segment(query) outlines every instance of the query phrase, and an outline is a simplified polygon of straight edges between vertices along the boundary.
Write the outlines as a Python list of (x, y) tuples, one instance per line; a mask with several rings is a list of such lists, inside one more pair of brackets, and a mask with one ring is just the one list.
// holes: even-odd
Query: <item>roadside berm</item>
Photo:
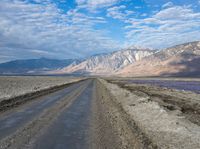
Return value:
[(96, 130), (95, 134), (94, 139), (100, 142), (96, 141), (93, 145), (95, 148), (95, 145), (102, 148), (111, 148), (110, 144), (115, 148), (136, 148), (140, 149), (147, 148), (175, 149), (200, 149), (200, 128), (198, 124), (193, 123), (180, 114), (180, 111), (172, 112), (169, 111), (154, 100), (149, 96), (142, 96), (126, 89), (120, 87), (116, 84), (110, 83), (102, 79), (98, 79), (96, 82), (96, 93), (97, 102), (93, 102), (96, 104), (96, 114), (94, 111), (94, 117), (96, 124), (94, 130)]

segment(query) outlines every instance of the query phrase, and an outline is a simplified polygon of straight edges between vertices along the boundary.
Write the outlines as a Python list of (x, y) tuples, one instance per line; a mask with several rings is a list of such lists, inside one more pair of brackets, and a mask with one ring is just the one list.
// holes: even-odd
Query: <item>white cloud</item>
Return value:
[(162, 8), (166, 8), (171, 7), (174, 5), (173, 2), (169, 2), (165, 3), (162, 7)]
[(143, 7), (139, 6), (136, 6), (133, 8), (137, 9), (141, 9)]
[(149, 15), (146, 13), (144, 13), (139, 16), (145, 17)]
[(42, 56), (46, 55), (44, 56), (49, 56), (49, 55), (53, 56), (55, 54), (48, 51), (36, 50), (31, 50), (32, 53), (35, 53), (41, 55)]
[[(100, 28), (110, 24), (109, 23), (110, 19), (106, 18), (109, 17), (123, 21), (120, 23), (124, 23), (125, 29), (119, 33), (122, 37), (125, 30), (126, 33), (127, 43), (140, 45), (148, 47), (149, 46), (159, 48), (167, 47), (182, 42), (186, 42), (200, 39), (200, 12), (194, 11), (191, 6), (176, 6), (171, 3), (166, 3), (160, 11), (154, 10), (147, 14), (142, 11), (138, 10), (141, 14), (128, 10), (135, 7), (129, 7), (126, 5), (119, 5), (122, 0), (76, 0), (78, 5), (77, 7), (66, 12), (58, 8), (56, 4), (51, 1), (53, 0), (0, 0), (0, 55), (2, 55), (1, 62), (3, 58), (5, 61), (8, 57), (13, 58), (32, 58), (29, 56), (46, 56), (56, 58), (66, 58), (92, 55), (98, 51), (99, 52), (111, 51), (120, 48), (119, 44), (109, 36), (113, 36), (112, 31)], [(101, 11), (101, 13), (89, 13), (91, 12), (84, 9), (97, 11)], [(35, 4), (29, 2), (31, 1), (35, 1)], [(120, 28), (121, 24), (116, 27)], [(124, 39), (119, 39), (120, 41)]]
[(189, 19), (198, 18), (200, 17), (200, 13), (194, 13), (192, 9), (190, 8), (178, 6), (176, 6), (166, 9), (163, 10), (159, 12), (154, 16), (155, 18), (163, 20), (168, 19), (173, 19), (173, 20), (177, 19), (181, 20), (179, 19), (184, 20)]
[(125, 19), (130, 15), (134, 13), (134, 12), (129, 10), (125, 10), (126, 8), (126, 6), (124, 5), (120, 5), (122, 6), (115, 6), (108, 9), (107, 10), (107, 17), (111, 17), (115, 19), (124, 20)]
[[(0, 55), (4, 53), (4, 51), (10, 51), (9, 55), (13, 57), (13, 53), (17, 57), (30, 55), (30, 53), (34, 56), (39, 56), (36, 54), (42, 54), (51, 57), (67, 58), (74, 57), (87, 56), (93, 54), (97, 52), (103, 52), (107, 50), (112, 50), (117, 47), (117, 43), (107, 36), (106, 32), (102, 30), (93, 29), (96, 24), (101, 24), (106, 22), (104, 18), (100, 17), (93, 17), (79, 12), (75, 9), (64, 13), (56, 7), (56, 5), (47, 2), (45, 5), (40, 4), (32, 4), (27, 2), (23, 2), (18, 0), (13, 1), (5, 0), (1, 0), (0, 5)], [(38, 3), (41, 1), (37, 0)]]
[(127, 30), (126, 36), (127, 38), (129, 43), (134, 43), (137, 45), (143, 45), (149, 47), (147, 46), (158, 48), (163, 48), (182, 43), (196, 40), (200, 40), (200, 12), (194, 12), (191, 7), (183, 6), (174, 6), (172, 7), (163, 9), (151, 17), (144, 19), (136, 19), (132, 18), (125, 22), (130, 24), (125, 27)]
[(121, 1), (122, 0), (76, 0), (76, 1), (80, 8), (81, 7), (88, 8), (88, 9), (93, 10), (99, 8), (111, 6)]
[(87, 0), (76, 0), (76, 2), (79, 6), (80, 5), (86, 4)]
[(118, 2), (120, 0), (88, 0), (88, 4), (92, 6), (98, 7), (99, 6), (105, 6), (112, 5)]

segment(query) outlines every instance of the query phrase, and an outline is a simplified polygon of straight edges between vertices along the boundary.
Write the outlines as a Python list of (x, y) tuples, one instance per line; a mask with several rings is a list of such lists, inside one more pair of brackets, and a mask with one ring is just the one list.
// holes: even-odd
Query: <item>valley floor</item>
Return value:
[(0, 76), (0, 101), (16, 97), (22, 95), (29, 94), (27, 93), (32, 93), (46, 89), (52, 88), (53, 87), (62, 85), (74, 82), (79, 80), (82, 78), (64, 77), (53, 77), (31, 76)]
[(30, 101), (28, 100), (18, 105), (11, 104), (10, 108), (0, 113), (0, 149), (14, 149), (33, 148), (42, 149), (46, 148), (51, 149), (89, 149), (87, 148), (96, 149), (147, 149), (161, 148), (172, 149), (200, 149), (200, 95), (192, 92), (181, 91), (153, 86), (141, 84), (128, 83), (122, 79), (99, 79), (93, 78), (76, 82), (40, 97), (36, 97)]

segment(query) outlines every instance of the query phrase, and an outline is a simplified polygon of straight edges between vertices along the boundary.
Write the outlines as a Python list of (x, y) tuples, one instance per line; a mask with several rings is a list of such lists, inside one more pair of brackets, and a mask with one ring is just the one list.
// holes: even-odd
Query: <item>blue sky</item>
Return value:
[(135, 45), (135, 46), (161, 49), (186, 42), (200, 40), (200, 0), (116, 0), (0, 0), (0, 62), (3, 62), (16, 59), (24, 59), (44, 57), (61, 59), (86, 57), (95, 54), (109, 52), (130, 46)]

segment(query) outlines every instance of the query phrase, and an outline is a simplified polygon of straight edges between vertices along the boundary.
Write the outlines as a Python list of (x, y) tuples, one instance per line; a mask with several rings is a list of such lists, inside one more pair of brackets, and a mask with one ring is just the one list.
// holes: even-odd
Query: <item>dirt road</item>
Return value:
[[(154, 102), (148, 103), (146, 101), (141, 101), (140, 97), (137, 96), (125, 90), (103, 80), (95, 79), (87, 79), (87, 80), (75, 83), (63, 89), (35, 99), (21, 105), (0, 113), (0, 149), (91, 149), (130, 149), (135, 148), (139, 149), (152, 148), (199, 148), (200, 146), (199, 142), (200, 134), (197, 132), (200, 130), (199, 126), (194, 123), (191, 124), (187, 122), (177, 121), (174, 116), (168, 115), (165, 113), (164, 117), (159, 124), (158, 122), (160, 118), (162, 118), (163, 113), (159, 113), (159, 118), (155, 110), (163, 112), (165, 109), (161, 106), (157, 105), (152, 114), (148, 108), (154, 108)], [(153, 113), (157, 118), (155, 121), (152, 117)], [(142, 100), (146, 99), (147, 97), (141, 96)], [(171, 127), (173, 127), (173, 134), (171, 131)], [(146, 106), (151, 103), (151, 107)], [(166, 138), (161, 138), (163, 134)], [(144, 110), (142, 112), (136, 110)], [(182, 128), (182, 124), (184, 124), (184, 128)], [(170, 141), (171, 137), (174, 141)], [(150, 117), (151, 121), (148, 120)], [(163, 120), (164, 124), (161, 123)]]
[[(43, 149), (86, 149), (91, 148), (95, 145), (97, 148), (97, 140), (94, 140), (98, 134), (94, 133), (97, 128), (95, 124), (100, 121), (98, 117), (93, 114), (95, 110), (96, 99), (96, 82), (93, 78), (89, 80), (83, 81), (72, 85), (66, 88), (50, 94), (31, 101), (7, 111), (0, 114), (0, 149), (7, 149), (5, 148), (14, 149), (32, 148)], [(114, 139), (108, 144), (107, 142), (107, 147), (113, 144)], [(101, 127), (108, 126), (112, 127), (105, 122)], [(108, 127), (104, 129), (109, 131), (113, 128)], [(107, 137), (103, 133), (101, 137)], [(114, 136), (112, 133), (109, 137)], [(102, 141), (101, 144), (105, 144)]]

